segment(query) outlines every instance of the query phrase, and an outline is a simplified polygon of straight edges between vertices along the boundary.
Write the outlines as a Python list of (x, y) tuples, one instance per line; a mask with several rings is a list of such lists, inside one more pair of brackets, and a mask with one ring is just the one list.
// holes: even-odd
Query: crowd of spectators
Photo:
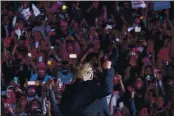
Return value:
[(1, 115), (4, 116), (174, 116), (174, 29), (173, 22), (170, 20), (169, 9), (155, 11), (150, 7), (152, 2), (146, 2), (146, 8), (139, 8), (135, 9), (131, 8), (131, 2), (123, 2), (116, 1), (108, 5), (98, 1), (89, 2), (70, 1), (72, 2), (60, 1), (30, 1), (3, 1), (1, 7), (1, 100)]

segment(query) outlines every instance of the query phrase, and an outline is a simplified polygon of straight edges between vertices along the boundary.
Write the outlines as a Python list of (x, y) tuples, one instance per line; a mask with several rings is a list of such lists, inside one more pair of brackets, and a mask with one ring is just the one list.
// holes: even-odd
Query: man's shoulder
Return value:
[(33, 81), (37, 79), (38, 75), (36, 72), (35, 74), (31, 75), (30, 81)]
[(45, 77), (48, 78), (54, 78), (50, 75), (48, 74), (47, 73)]

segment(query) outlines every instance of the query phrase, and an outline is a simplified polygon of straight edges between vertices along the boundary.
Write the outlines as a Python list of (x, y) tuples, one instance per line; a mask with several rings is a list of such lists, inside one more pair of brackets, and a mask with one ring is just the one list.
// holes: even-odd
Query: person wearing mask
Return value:
[[(93, 80), (93, 69), (90, 63), (88, 63), (82, 64), (79, 68), (79, 69), (75, 75), (76, 79), (74, 83), (72, 85), (66, 86), (62, 99), (62, 103), (60, 107), (61, 112), (63, 115), (64, 116), (71, 116), (69, 115), (78, 116), (82, 116), (87, 115), (91, 112), (91, 116), (95, 116), (99, 115), (102, 116), (106, 116), (105, 112), (103, 111), (104, 106), (101, 106), (105, 104), (104, 103), (102, 100), (102, 98), (106, 97), (107, 95), (111, 94), (113, 86), (112, 81), (114, 74), (114, 73), (111, 67), (111, 62), (107, 61), (103, 64), (104, 71), (103, 69), (103, 73), (104, 77), (101, 78), (101, 83), (99, 84), (97, 84), (97, 82)], [(97, 107), (100, 106), (102, 107)]]

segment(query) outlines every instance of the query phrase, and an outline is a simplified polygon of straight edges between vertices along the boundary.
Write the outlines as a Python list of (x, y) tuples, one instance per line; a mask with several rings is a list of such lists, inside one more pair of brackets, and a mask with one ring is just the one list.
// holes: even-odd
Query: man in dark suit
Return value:
[(112, 68), (111, 67), (111, 62), (107, 61), (103, 64), (104, 71), (103, 69), (103, 77), (99, 78), (101, 79), (101, 82), (99, 84), (94, 80), (93, 79), (93, 69), (90, 63), (86, 63), (80, 66), (75, 77), (77, 78), (75, 82), (73, 84), (66, 87), (64, 92), (63, 94), (62, 103), (60, 107), (61, 113), (62, 111), (63, 116), (106, 116), (105, 113), (105, 108), (104, 97), (111, 94), (113, 86), (112, 81), (114, 74), (114, 72)]

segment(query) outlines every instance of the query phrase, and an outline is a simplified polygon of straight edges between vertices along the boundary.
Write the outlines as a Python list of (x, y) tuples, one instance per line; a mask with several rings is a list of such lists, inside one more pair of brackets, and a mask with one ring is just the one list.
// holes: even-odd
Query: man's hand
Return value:
[(106, 69), (110, 69), (111, 67), (111, 62), (109, 61), (107, 61), (103, 63), (103, 68)]

